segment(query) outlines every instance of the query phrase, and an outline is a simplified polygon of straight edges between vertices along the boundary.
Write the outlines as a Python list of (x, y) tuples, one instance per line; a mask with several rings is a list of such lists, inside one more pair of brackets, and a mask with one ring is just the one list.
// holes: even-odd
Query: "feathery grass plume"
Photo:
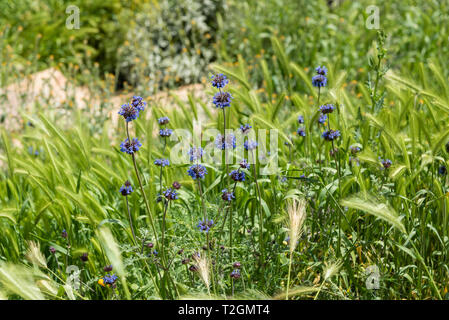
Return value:
[(394, 209), (387, 204), (379, 203), (377, 199), (373, 196), (366, 194), (357, 194), (359, 195), (354, 195), (340, 201), (341, 205), (350, 208), (356, 209), (374, 215), (374, 216), (387, 222), (402, 232), (406, 234), (406, 229), (401, 221), (399, 216)]
[(56, 296), (58, 292), (58, 290), (54, 285), (54, 283), (50, 280), (45, 279), (41, 279), (36, 282), (37, 287), (41, 290), (40, 291), (48, 295), (52, 296)]
[(326, 268), (324, 270), (324, 276), (323, 283), (338, 273), (343, 263), (339, 260), (333, 262), (332, 263), (326, 264)]
[(109, 229), (105, 227), (100, 227), (97, 233), (100, 241), (110, 262), (114, 267), (115, 270), (121, 279), (125, 293), (128, 299), (130, 299), (130, 295), (128, 289), (126, 279), (126, 274), (123, 263), (119, 247), (114, 237)]
[(32, 241), (28, 241), (28, 250), (25, 256), (27, 260), (33, 264), (33, 265), (45, 268), (47, 268), (47, 264), (46, 259), (40, 250), (40, 246), (39, 243)]
[(198, 268), (198, 271), (201, 278), (205, 284), (209, 292), (210, 283), (209, 272), (209, 262), (206, 255), (202, 255), (198, 254), (194, 254), (194, 260)]
[(274, 301), (275, 300), (280, 300), (292, 297), (293, 296), (301, 296), (309, 294), (315, 292), (319, 291), (319, 288), (317, 287), (301, 286), (297, 286), (273, 296)]
[(26, 300), (43, 300), (46, 298), (44, 296), (37, 286), (33, 278), (33, 273), (32, 269), (24, 266), (8, 263), (0, 263), (0, 282), (3, 291), (9, 294), (15, 294), (21, 297)]
[(306, 211), (305, 207), (306, 203), (304, 199), (297, 200), (295, 199), (289, 202), (287, 207), (288, 219), (289, 238), (290, 248), (290, 254), (295, 250), (300, 236), (302, 232), (302, 227), (306, 217)]

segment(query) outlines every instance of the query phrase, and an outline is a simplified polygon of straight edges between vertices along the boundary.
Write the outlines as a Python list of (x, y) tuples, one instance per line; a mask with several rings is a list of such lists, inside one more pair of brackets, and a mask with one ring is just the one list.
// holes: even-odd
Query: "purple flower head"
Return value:
[(237, 182), (241, 182), (245, 181), (245, 173), (242, 171), (237, 170), (233, 170), (229, 175), (230, 175), (232, 180)]
[(313, 86), (318, 87), (325, 87), (327, 83), (327, 79), (326, 76), (318, 74), (312, 77), (312, 82)]
[(164, 128), (166, 129), (160, 129), (159, 133), (161, 137), (170, 137), (173, 131), (174, 130), (170, 129)]
[(214, 224), (213, 220), (211, 219), (212, 220), (205, 219), (207, 220), (202, 219), (204, 220), (200, 220), (197, 226), (198, 227), (200, 231), (209, 232), (210, 228), (212, 228)]
[(171, 189), (173, 188), (169, 188), (163, 192), (164, 195), (166, 199), (170, 201), (171, 200), (176, 200), (178, 199), (178, 195), (176, 191), (177, 190)]
[(201, 159), (203, 154), (203, 149), (200, 147), (191, 147), (189, 151), (190, 160), (191, 162), (196, 161)]
[(145, 105), (146, 107), (146, 102), (144, 102), (142, 97), (138, 96), (133, 96), (132, 100), (131, 101), (131, 105), (139, 111), (144, 111)]
[(231, 101), (233, 99), (232, 95), (228, 92), (218, 92), (214, 95), (213, 100), (214, 105), (215, 103), (216, 108), (220, 108), (222, 109), (226, 107), (230, 107)]
[(445, 165), (441, 165), (438, 170), (438, 173), (441, 175), (446, 175), (447, 173), (447, 169)]
[(113, 270), (113, 266), (112, 265), (108, 265), (103, 268), (105, 272), (111, 272)]
[(226, 75), (220, 73), (220, 74), (213, 75), (211, 78), (211, 83), (213, 87), (220, 88), (224, 88), (229, 82), (229, 81), (226, 76)]
[(357, 146), (352, 146), (351, 145), (350, 150), (352, 154), (356, 154), (361, 151), (361, 148)]
[(172, 185), (173, 188), (177, 190), (181, 188), (181, 184), (179, 182), (175, 181), (174, 181)]
[(235, 269), (231, 272), (230, 277), (234, 279), (239, 279), (241, 276), (240, 270), (239, 269)]
[(240, 162), (240, 167), (244, 169), (250, 169), (250, 164), (246, 161), (248, 160), (244, 159)]
[(127, 139), (122, 142), (120, 146), (120, 150), (123, 152), (130, 154), (137, 152), (142, 145), (142, 144), (137, 138), (133, 138), (133, 139), (131, 142)]
[(328, 130), (322, 133), (322, 137), (327, 141), (332, 141), (336, 139), (336, 138), (340, 136), (340, 132), (339, 130), (335, 130), (335, 131), (331, 129), (332, 130)]
[(120, 189), (120, 193), (124, 196), (126, 196), (130, 195), (133, 191), (131, 184), (129, 181), (125, 181), (124, 185), (122, 185)]
[(303, 124), (304, 122), (304, 117), (301, 115), (299, 115), (297, 120), (299, 124)]
[(215, 143), (216, 147), (222, 150), (229, 149), (235, 149), (236, 147), (236, 138), (234, 134), (227, 134), (224, 136), (223, 136), (220, 134), (218, 134), (216, 138)]
[(328, 118), (329, 117), (325, 114), (321, 114), (318, 120), (319, 123), (321, 124), (325, 124)]
[(393, 162), (389, 159), (382, 159), (379, 157), (381, 163), (384, 169), (387, 169), (391, 167), (392, 163)]
[(315, 70), (317, 74), (325, 76), (327, 75), (327, 71), (328, 71), (326, 67), (322, 66), (318, 66)]
[(321, 112), (323, 115), (326, 114), (331, 113), (333, 112), (335, 108), (334, 105), (330, 104), (324, 104), (326, 105), (321, 105), (319, 108)]
[(104, 283), (105, 284), (110, 285), (114, 285), (118, 278), (115, 274), (111, 275), (107, 275), (103, 277)]
[(300, 136), (305, 137), (306, 135), (305, 128), (299, 128), (297, 131), (298, 136)]
[(199, 179), (203, 179), (207, 173), (207, 171), (205, 167), (199, 164), (195, 164), (190, 167), (187, 172), (188, 172), (189, 176), (191, 176), (194, 180)]
[(248, 125), (250, 124), (244, 124), (246, 125), (241, 125), (240, 127), (241, 133), (245, 135), (249, 132), (252, 127), (253, 126)]
[(236, 198), (235, 197), (235, 196), (233, 192), (229, 192), (227, 189), (223, 189), (222, 192), (222, 199), (225, 201), (231, 201)]
[(55, 254), (56, 250), (54, 247), (50, 247), (49, 250), (52, 254)]
[(61, 232), (61, 236), (64, 238), (67, 238), (68, 237), (68, 233), (67, 233), (66, 229), (63, 229), (62, 234)]
[(256, 141), (248, 140), (247, 139), (244, 143), (244, 148), (247, 150), (253, 150), (257, 148), (258, 144)]
[(158, 119), (158, 123), (161, 125), (165, 125), (169, 123), (170, 119), (167, 117), (162, 117)]
[(168, 159), (156, 159), (154, 162), (155, 165), (158, 166), (163, 166), (161, 167), (169, 166), (170, 163)]
[(139, 110), (132, 105), (131, 105), (128, 103), (122, 105), (118, 113), (120, 115), (124, 117), (127, 123), (128, 122), (129, 122), (136, 119), (139, 115)]

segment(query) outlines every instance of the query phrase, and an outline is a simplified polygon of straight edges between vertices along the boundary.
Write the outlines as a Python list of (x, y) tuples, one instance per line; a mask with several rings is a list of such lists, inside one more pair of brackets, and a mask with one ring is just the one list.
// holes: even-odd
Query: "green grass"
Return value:
[[(288, 16), (290, 27), (268, 13), (283, 1), (270, 1), (265, 9), (259, 4), (252, 19), (249, 7), (240, 10), (250, 35), (247, 45), (232, 45), (233, 21), (220, 27), (221, 37), (217, 44), (219, 59), (208, 71), (225, 73), (231, 79), (227, 88), (234, 97), (231, 107), (226, 109), (226, 127), (236, 129), (247, 122), (255, 129), (278, 129), (278, 148), (266, 150), (278, 154), (278, 169), (274, 174), (254, 176), (253, 169), (245, 171), (248, 179), (236, 185), (236, 198), (228, 210), (221, 198), (221, 191), (227, 183), (226, 171), (221, 164), (207, 163), (207, 177), (201, 182), (207, 216), (215, 221), (208, 238), (195, 227), (203, 216), (202, 200), (196, 184), (187, 174), (188, 164), (173, 164), (163, 169), (162, 183), (167, 188), (174, 181), (180, 181), (179, 199), (169, 203), (164, 226), (164, 204), (156, 202), (160, 182), (159, 169), (153, 163), (156, 158), (167, 157), (177, 142), (165, 142), (152, 133), (158, 129), (157, 118), (168, 115), (170, 128), (192, 129), (193, 121), (205, 114), (204, 128), (223, 129), (223, 112), (191, 96), (187, 104), (177, 99), (178, 109), (150, 101), (142, 117), (130, 123), (130, 136), (139, 138), (143, 145), (136, 155), (136, 163), (148, 204), (147, 208), (135, 174), (132, 158), (120, 151), (120, 142), (126, 138), (125, 123), (121, 120), (116, 127), (108, 117), (70, 109), (70, 126), (62, 123), (55, 112), (39, 106), (33, 114), (20, 114), (26, 124), (18, 131), (1, 130), (0, 151), (0, 297), (31, 299), (176, 299), (184, 298), (303, 299), (447, 299), (449, 224), (447, 175), (437, 173), (440, 166), (447, 166), (449, 129), (446, 119), (449, 112), (448, 69), (441, 61), (447, 60), (446, 49), (439, 50), (442, 37), (426, 47), (422, 42), (436, 34), (430, 9), (443, 10), (432, 1), (415, 11), (407, 11), (387, 2), (380, 3), (388, 16), (400, 17), (410, 15), (419, 17), (419, 33), (385, 22), (386, 42), (375, 30), (365, 31), (357, 13), (365, 9), (346, 2), (331, 11), (321, 2), (306, 7), (312, 19), (324, 15), (323, 24), (329, 28), (329, 21), (339, 21), (338, 14), (351, 13), (346, 24), (339, 25), (336, 30), (354, 29), (354, 33), (337, 32), (331, 41), (321, 28), (309, 26), (312, 33), (299, 29), (302, 23)], [(306, 217), (297, 246), (290, 255), (287, 203), (305, 199)], [(318, 125), (319, 105), (332, 102), (336, 107), (328, 125), (342, 134), (334, 143), (339, 152), (331, 157), (332, 142), (323, 142), (321, 134), (325, 127)], [(209, 260), (209, 282), (188, 267), (197, 264), (192, 257), (198, 251)], [(327, 86), (319, 91), (310, 84), (317, 65), (325, 65), (329, 70)], [(125, 199), (118, 191), (126, 179), (131, 181), (134, 191), (128, 198), (137, 244), (133, 239)], [(111, 263), (118, 278), (116, 288), (102, 287), (97, 281), (107, 273), (102, 269)], [(66, 269), (70, 264), (80, 268), (81, 288), (72, 290)], [(371, 266), (379, 267), (379, 290), (368, 289), (366, 271)], [(286, 28), (296, 41), (267, 29), (266, 25)], [(98, 95), (109, 95), (96, 74), (91, 73)], [(241, 279), (231, 280), (230, 274), (236, 261), (241, 263)], [(391, 168), (383, 169), (379, 158), (392, 160)], [(305, 127), (306, 137), (300, 137), (295, 132), (300, 125)], [(362, 152), (351, 154), (351, 145), (358, 145)], [(305, 125), (297, 124), (298, 115), (304, 115)], [(211, 101), (214, 90), (206, 86), (206, 91)], [(107, 111), (120, 108), (104, 103)], [(89, 253), (87, 262), (80, 260), (83, 253)], [(155, 221), (156, 238), (151, 223), (151, 216)], [(159, 260), (149, 253), (157, 249)], [(67, 230), (68, 238), (60, 236), (63, 229)], [(211, 250), (203, 250), (209, 239)], [(28, 152), (30, 146), (40, 154)], [(256, 57), (262, 47), (266, 52)], [(443, 19), (436, 11), (432, 16)]]

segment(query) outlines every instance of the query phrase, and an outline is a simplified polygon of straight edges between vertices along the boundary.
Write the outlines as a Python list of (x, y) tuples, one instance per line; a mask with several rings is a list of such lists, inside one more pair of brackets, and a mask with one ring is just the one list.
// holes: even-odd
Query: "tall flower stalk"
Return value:
[(139, 150), (142, 145), (138, 139), (136, 138), (131, 139), (129, 131), (129, 123), (134, 120), (138, 118), (139, 114), (144, 111), (146, 104), (141, 97), (135, 95), (129, 103), (122, 105), (118, 113), (125, 119), (126, 131), (127, 139), (121, 143), (120, 150), (125, 153), (130, 154), (132, 157), (133, 165), (134, 169), (144, 201), (148, 215), (150, 223), (156, 242), (158, 242), (158, 238), (151, 209), (149, 205), (147, 197), (145, 192), (143, 186), (136, 161), (135, 153)]

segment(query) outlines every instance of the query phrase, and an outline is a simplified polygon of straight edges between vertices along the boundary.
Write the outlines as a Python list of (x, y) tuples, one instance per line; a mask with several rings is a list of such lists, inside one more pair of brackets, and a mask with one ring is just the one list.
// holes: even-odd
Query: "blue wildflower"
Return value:
[(241, 182), (245, 181), (245, 173), (242, 171), (237, 170), (233, 170), (229, 175), (230, 175), (232, 180), (238, 182), (236, 181)]
[(107, 275), (103, 277), (104, 283), (104, 284), (113, 285), (114, 285), (118, 278), (115, 274), (111, 275)]
[(328, 141), (332, 141), (336, 139), (336, 138), (340, 136), (340, 132), (339, 130), (335, 130), (335, 131), (331, 129), (332, 130), (328, 130), (322, 133), (322, 137), (326, 140)]
[(440, 175), (445, 175), (447, 174), (447, 170), (446, 166), (443, 165), (439, 167), (438, 172)]
[(139, 111), (144, 111), (145, 105), (146, 107), (146, 102), (144, 102), (142, 97), (138, 96), (133, 96), (131, 103), (131, 105)]
[(201, 159), (203, 154), (203, 149), (200, 147), (191, 147), (189, 151), (190, 161), (192, 162)]
[(164, 195), (167, 200), (176, 200), (178, 199), (178, 195), (176, 191), (177, 190), (171, 189), (173, 188), (169, 188), (163, 192)]
[(252, 127), (253, 126), (248, 125), (250, 124), (244, 124), (246, 125), (241, 125), (240, 127), (241, 133), (245, 135), (246, 134), (249, 132)]
[(252, 141), (246, 140), (244, 143), (244, 148), (247, 150), (252, 150), (257, 148), (258, 144), (256, 141)]
[(330, 104), (324, 104), (326, 105), (321, 105), (319, 108), (322, 114), (326, 114), (331, 113), (333, 112), (335, 108), (334, 105)]
[(244, 159), (240, 162), (240, 167), (244, 169), (250, 169), (250, 164), (246, 161), (248, 160)]
[(379, 157), (381, 163), (384, 169), (387, 169), (391, 167), (392, 163), (393, 162), (389, 159), (382, 159)]
[(223, 136), (220, 134), (218, 134), (216, 138), (215, 143), (216, 147), (222, 150), (229, 149), (235, 149), (236, 147), (236, 138), (234, 134), (227, 134), (224, 136)]
[(315, 70), (317, 74), (325, 76), (327, 75), (327, 71), (328, 71), (326, 67), (322, 66), (318, 66)]
[(211, 83), (213, 87), (220, 88), (224, 88), (229, 82), (229, 81), (226, 76), (226, 75), (220, 73), (220, 74), (213, 75), (211, 78)]
[(154, 162), (155, 165), (165, 167), (165, 166), (169, 166), (170, 163), (168, 159), (156, 159)]
[(241, 276), (240, 270), (239, 269), (235, 269), (231, 272), (230, 277), (234, 279), (239, 279)]
[(162, 117), (158, 119), (158, 123), (161, 125), (165, 125), (169, 123), (170, 119), (167, 117)]
[(298, 123), (300, 124), (303, 124), (304, 122), (304, 117), (301, 115), (299, 115), (297, 121), (298, 119)]
[(123, 116), (125, 118), (126, 122), (129, 122), (136, 119), (139, 115), (139, 110), (131, 104), (127, 103), (122, 105), (118, 113), (118, 114)]
[(122, 185), (120, 189), (120, 193), (124, 196), (130, 195), (133, 191), (131, 184), (129, 181), (125, 181), (124, 185)]
[(327, 78), (323, 75), (322, 75), (319, 74), (312, 77), (312, 82), (313, 86), (318, 87), (325, 87), (327, 83)]
[(361, 151), (361, 148), (357, 146), (351, 146), (350, 149), (351, 153), (354, 154), (355, 154)]
[(321, 124), (325, 124), (328, 118), (329, 117), (325, 114), (321, 114), (318, 120), (318, 122)]
[(235, 197), (235, 196), (233, 192), (229, 192), (227, 189), (223, 189), (222, 192), (222, 199), (225, 201), (231, 201), (236, 198)]
[(306, 135), (305, 128), (299, 128), (297, 131), (298, 136), (300, 136), (305, 137)]
[(190, 167), (187, 172), (188, 172), (189, 176), (191, 176), (194, 180), (199, 179), (203, 179), (207, 173), (207, 171), (205, 167), (199, 164), (195, 164)]
[(131, 142), (127, 139), (121, 143), (120, 148), (121, 151), (129, 154), (133, 154), (138, 151), (142, 144), (137, 138), (133, 138), (133, 139)]
[(232, 95), (228, 92), (218, 92), (214, 95), (213, 100), (214, 105), (215, 103), (216, 108), (220, 108), (222, 109), (226, 107), (230, 107), (231, 101), (233, 99)]
[(212, 228), (214, 224), (213, 220), (203, 219), (204, 220), (200, 220), (197, 226), (200, 230), (200, 231), (209, 232), (210, 228)]
[(174, 130), (170, 129), (164, 128), (165, 129), (160, 129), (159, 133), (161, 137), (170, 137), (173, 131)]
[(68, 237), (68, 233), (67, 233), (66, 229), (63, 229), (61, 235), (63, 238), (67, 238)]

